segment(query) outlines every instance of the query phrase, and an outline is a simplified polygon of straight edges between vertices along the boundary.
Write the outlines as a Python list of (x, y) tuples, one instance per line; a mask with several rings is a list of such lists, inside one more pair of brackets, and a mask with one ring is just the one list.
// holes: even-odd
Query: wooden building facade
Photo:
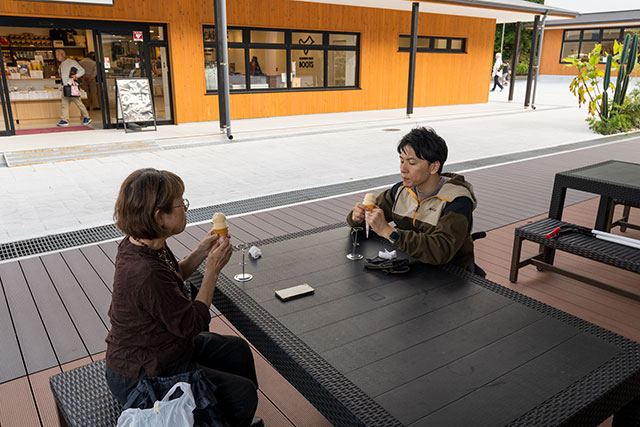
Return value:
[[(400, 108), (406, 105), (408, 78), (409, 54), (406, 46), (411, 24), (411, 12), (405, 10), (288, 0), (234, 0), (227, 2), (227, 15), (231, 81), (230, 109), (232, 119), (302, 114)], [(215, 35), (213, 0), (141, 0), (133, 2), (114, 0), (112, 6), (14, 0), (0, 0), (0, 18), (5, 24), (18, 17), (35, 19), (30, 26), (72, 25), (74, 20), (82, 21), (84, 26), (117, 24), (124, 31), (134, 32), (144, 26), (143, 37), (158, 49), (164, 48), (165, 90), (153, 90), (164, 95), (166, 123), (177, 123), (218, 120), (218, 102), (213, 69), (215, 54), (209, 43)], [(485, 14), (464, 16), (429, 12), (429, 3), (423, 1), (420, 15), (414, 103), (415, 107), (454, 104), (479, 103), (488, 101), (496, 19)], [(104, 72), (112, 59), (96, 50), (97, 67)], [(161, 46), (153, 37), (153, 27), (165, 32)], [(147, 63), (138, 74), (154, 69)], [(340, 43), (333, 43), (340, 34), (346, 36)]]

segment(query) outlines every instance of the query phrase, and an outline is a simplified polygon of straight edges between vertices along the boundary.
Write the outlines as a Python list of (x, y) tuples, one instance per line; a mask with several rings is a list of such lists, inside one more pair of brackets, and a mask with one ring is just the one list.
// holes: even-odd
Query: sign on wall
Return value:
[(39, 1), (55, 3), (70, 3), (85, 4), (100, 5), (109, 6), (113, 6), (115, 0), (22, 0), (25, 1)]

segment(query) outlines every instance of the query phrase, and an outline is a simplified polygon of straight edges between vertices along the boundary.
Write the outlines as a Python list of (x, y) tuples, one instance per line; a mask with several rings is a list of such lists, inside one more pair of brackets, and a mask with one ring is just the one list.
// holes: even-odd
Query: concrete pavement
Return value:
[(121, 130), (107, 130), (0, 138), (0, 152), (151, 139), (160, 146), (157, 150), (62, 162), (8, 168), (0, 167), (1, 191), (3, 202), (0, 206), (0, 243), (74, 230), (111, 223), (115, 199), (123, 179), (133, 170), (144, 167), (172, 170), (184, 179), (186, 186), (185, 197), (189, 198), (192, 208), (288, 191), (392, 174), (399, 170), (395, 145), (404, 134), (417, 125), (433, 127), (449, 144), (449, 164), (470, 160), (596, 139), (584, 120), (587, 111), (578, 109), (575, 99), (568, 92), (569, 78), (542, 77), (538, 87), (537, 110), (525, 110), (522, 105), (525, 86), (523, 81), (516, 81), (516, 101), (507, 103), (508, 90), (490, 93), (489, 103), (466, 105), (418, 108), (411, 119), (405, 118), (403, 109), (239, 120), (231, 122), (235, 139), (229, 142), (218, 130), (218, 122), (198, 123), (159, 127), (158, 132), (126, 134)]

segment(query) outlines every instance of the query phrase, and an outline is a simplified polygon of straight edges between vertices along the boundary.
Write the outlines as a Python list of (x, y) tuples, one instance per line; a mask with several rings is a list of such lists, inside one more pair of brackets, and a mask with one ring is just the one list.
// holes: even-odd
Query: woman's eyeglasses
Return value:
[(187, 211), (190, 205), (189, 200), (185, 198), (184, 200), (183, 198), (183, 203), (180, 205), (172, 206), (172, 208), (182, 208), (186, 211)]

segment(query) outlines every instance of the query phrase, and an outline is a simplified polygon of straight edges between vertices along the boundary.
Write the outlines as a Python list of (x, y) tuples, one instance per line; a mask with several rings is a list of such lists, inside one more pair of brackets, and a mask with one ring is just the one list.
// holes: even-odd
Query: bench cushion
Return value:
[(122, 411), (122, 406), (112, 395), (107, 385), (105, 375), (105, 361), (101, 360), (96, 362), (50, 377), (50, 386), (59, 410), (69, 426), (116, 426), (118, 417)]
[(558, 227), (571, 227), (573, 224), (549, 218), (545, 218), (516, 228), (515, 235), (534, 242), (542, 244), (547, 247), (560, 250), (608, 264), (631, 271), (640, 273), (640, 250), (623, 245), (599, 239), (579, 233), (572, 233), (548, 239), (544, 236)]

